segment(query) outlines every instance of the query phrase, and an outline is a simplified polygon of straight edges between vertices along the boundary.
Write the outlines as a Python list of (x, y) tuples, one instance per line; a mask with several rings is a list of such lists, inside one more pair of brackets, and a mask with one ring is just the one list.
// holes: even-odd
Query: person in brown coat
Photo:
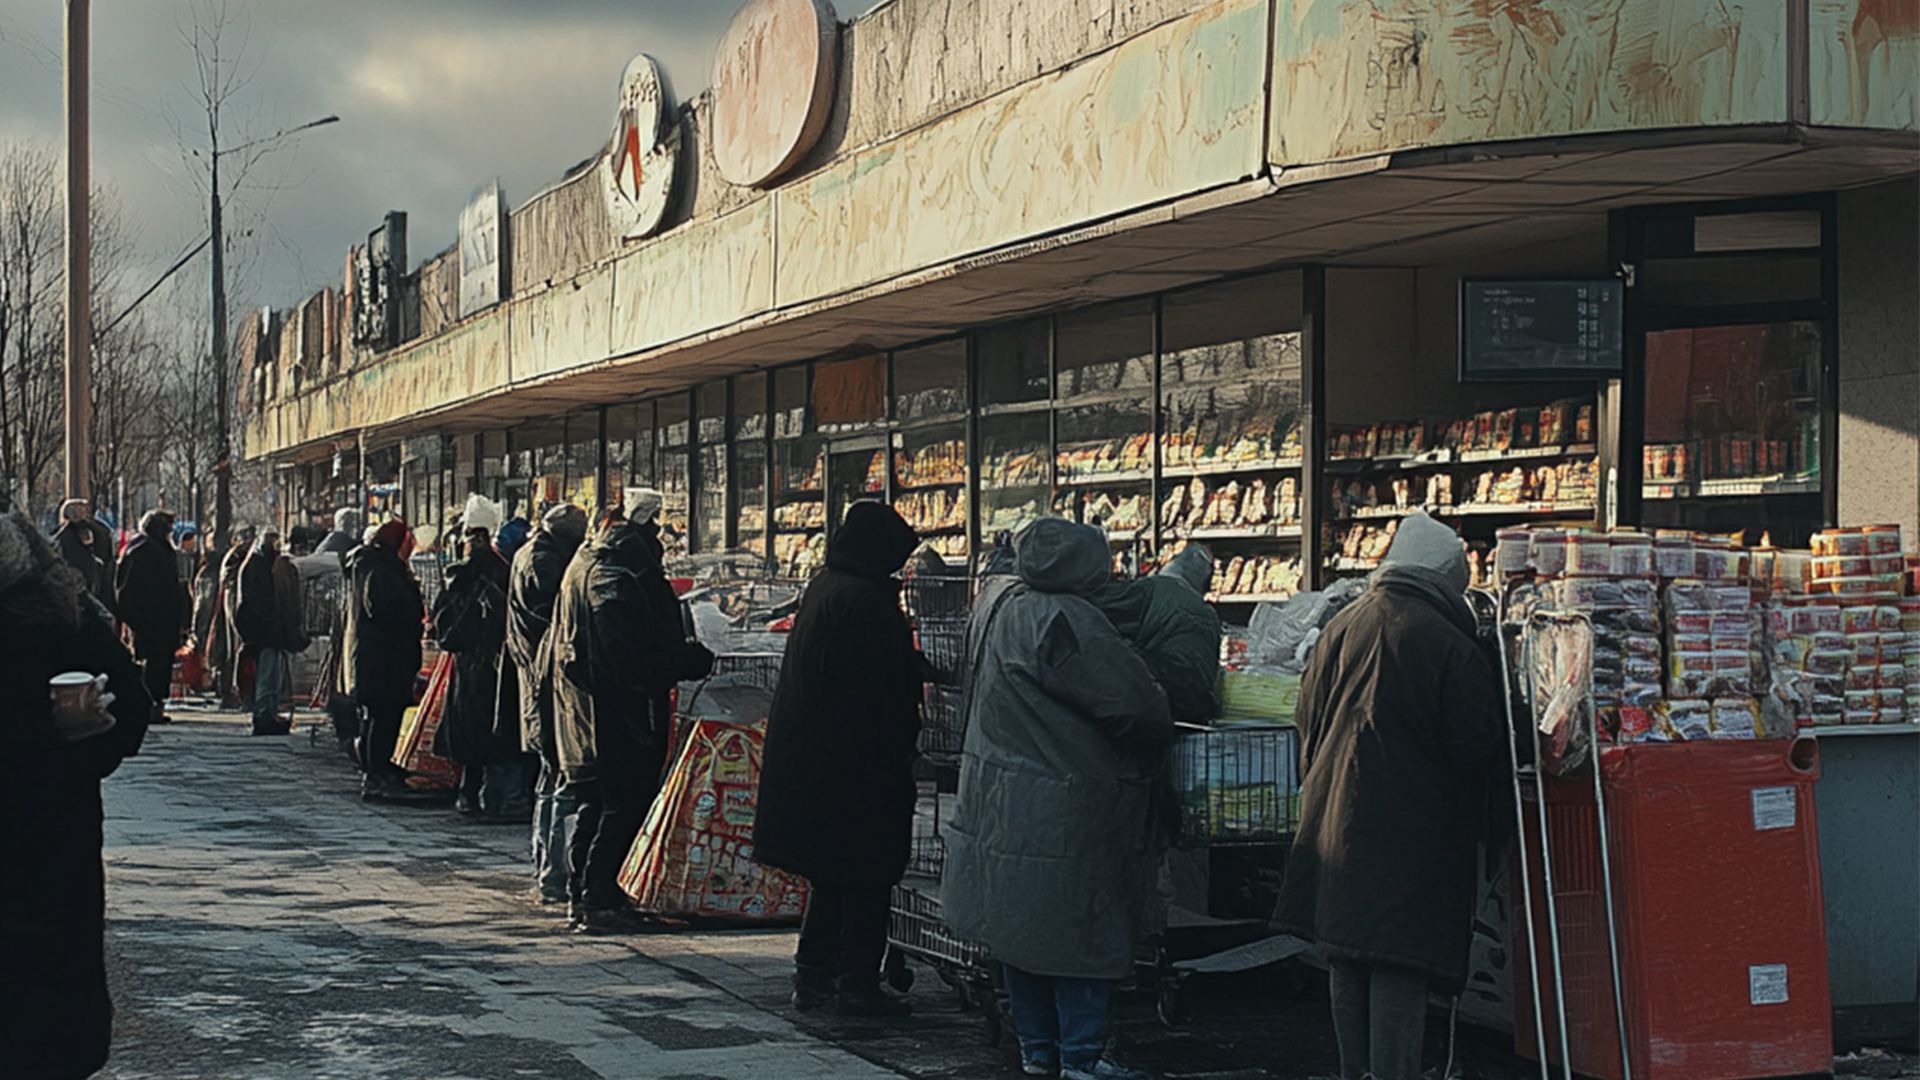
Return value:
[(239, 572), (234, 624), (244, 649), (254, 662), (253, 735), (287, 734), (291, 724), (278, 715), (281, 698), (291, 694), (291, 657), (307, 646), (302, 609), (303, 593), (298, 567), (280, 548), (280, 534), (272, 527), (263, 530)]

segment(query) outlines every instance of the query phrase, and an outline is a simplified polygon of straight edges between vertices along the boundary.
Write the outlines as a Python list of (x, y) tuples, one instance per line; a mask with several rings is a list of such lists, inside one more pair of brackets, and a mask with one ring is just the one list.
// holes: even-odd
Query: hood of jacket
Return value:
[(142, 516), (139, 523), (140, 533), (143, 538), (159, 543), (171, 544), (174, 524), (174, 519), (172, 515), (162, 510), (151, 510)]
[[(0, 516), (0, 612), (10, 619), (21, 621), (47, 621), (69, 626), (78, 624), (85, 583), (77, 572), (55, 552), (50, 542), (26, 516), (16, 511)], [(21, 588), (37, 581), (46, 584), (43, 589)]]
[(1111, 567), (1108, 543), (1103, 532), (1095, 527), (1078, 524), (1062, 518), (1047, 517), (1034, 521), (1019, 533), (1014, 540), (1016, 570), (1021, 580), (1031, 588), (1044, 592), (1085, 595), (1108, 581)]
[(538, 533), (552, 536), (568, 551), (575, 549), (583, 542), (587, 529), (587, 517), (582, 509), (570, 503), (562, 503), (551, 507), (541, 516)]
[(826, 564), (831, 568), (875, 581), (885, 581), (899, 571), (918, 545), (919, 539), (912, 527), (890, 506), (874, 500), (862, 500), (853, 503), (840, 527), (828, 541)]
[(605, 561), (638, 574), (663, 573), (663, 549), (659, 536), (659, 525), (654, 522), (637, 523), (629, 521), (621, 523), (601, 533), (589, 543), (590, 552)]
[(1215, 560), (1210, 550), (1202, 544), (1189, 544), (1157, 572), (1158, 575), (1177, 580), (1193, 588), (1195, 592), (1203, 596), (1211, 589)]
[(1370, 580), (1370, 586), (1418, 595), (1434, 604), (1457, 626), (1470, 636), (1474, 633), (1474, 618), (1464, 599), (1471, 580), (1466, 553), (1458, 533), (1421, 511), (1410, 515), (1402, 520), (1386, 555)]

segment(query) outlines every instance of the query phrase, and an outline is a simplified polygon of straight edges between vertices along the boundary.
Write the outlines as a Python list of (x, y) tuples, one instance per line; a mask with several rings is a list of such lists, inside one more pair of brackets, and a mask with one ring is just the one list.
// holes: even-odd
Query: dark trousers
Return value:
[(796, 953), (796, 968), (801, 978), (823, 985), (834, 980), (841, 989), (877, 988), (886, 945), (891, 893), (891, 886), (848, 888), (820, 882), (810, 882), (808, 904), (803, 920)]
[(392, 761), (406, 705), (397, 703), (362, 704), (361, 759), (363, 771), (372, 776), (398, 776), (403, 772)]
[(664, 746), (653, 749), (647, 760), (615, 766), (602, 759), (595, 779), (569, 785), (578, 800), (572, 834), (568, 842), (568, 894), (571, 901), (589, 908), (618, 908), (628, 903), (618, 884), (618, 876), (659, 790)]
[(134, 654), (142, 666), (142, 683), (155, 707), (163, 707), (170, 697), (171, 691), (174, 657), (170, 637), (164, 645), (157, 640), (151, 641), (136, 633)]
[(1423, 973), (1335, 956), (1329, 957), (1331, 1003), (1343, 1080), (1416, 1080), (1422, 1072), (1427, 985)]

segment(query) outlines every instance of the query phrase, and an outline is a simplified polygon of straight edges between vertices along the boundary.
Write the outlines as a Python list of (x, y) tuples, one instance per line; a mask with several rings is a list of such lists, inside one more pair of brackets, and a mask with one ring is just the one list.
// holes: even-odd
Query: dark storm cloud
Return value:
[[(416, 260), (451, 244), (458, 212), (472, 191), (498, 175), (515, 205), (597, 150), (611, 125), (618, 80), (628, 58), (644, 50), (659, 59), (683, 98), (706, 87), (712, 47), (737, 6), (736, 0), (233, 0), (229, 8), (245, 20), (228, 39), (246, 38), (248, 61), (258, 67), (224, 138), (261, 135), (329, 113), (343, 118), (260, 166), (232, 216), (253, 234), (240, 243), (247, 271), (243, 300), (282, 305), (339, 276), (345, 248), (391, 208), (410, 213), (410, 249)], [(96, 180), (110, 186), (138, 226), (138, 243), (158, 265), (205, 233), (203, 197), (176, 138), (177, 127), (202, 140), (193, 94), (193, 60), (180, 32), (193, 13), (189, 0), (94, 0), (94, 155)], [(0, 143), (34, 139), (57, 143), (61, 130), (60, 55), (63, 5), (49, 0), (0, 0)], [(873, 5), (867, 0), (840, 0), (842, 19)]]

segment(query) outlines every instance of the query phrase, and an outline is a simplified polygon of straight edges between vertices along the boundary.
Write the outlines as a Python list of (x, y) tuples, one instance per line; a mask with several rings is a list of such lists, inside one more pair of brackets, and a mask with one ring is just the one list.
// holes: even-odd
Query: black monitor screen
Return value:
[(1460, 376), (1463, 381), (1574, 378), (1602, 379), (1619, 377), (1622, 369), (1622, 283), (1617, 279), (1586, 280), (1468, 280), (1461, 283)]

